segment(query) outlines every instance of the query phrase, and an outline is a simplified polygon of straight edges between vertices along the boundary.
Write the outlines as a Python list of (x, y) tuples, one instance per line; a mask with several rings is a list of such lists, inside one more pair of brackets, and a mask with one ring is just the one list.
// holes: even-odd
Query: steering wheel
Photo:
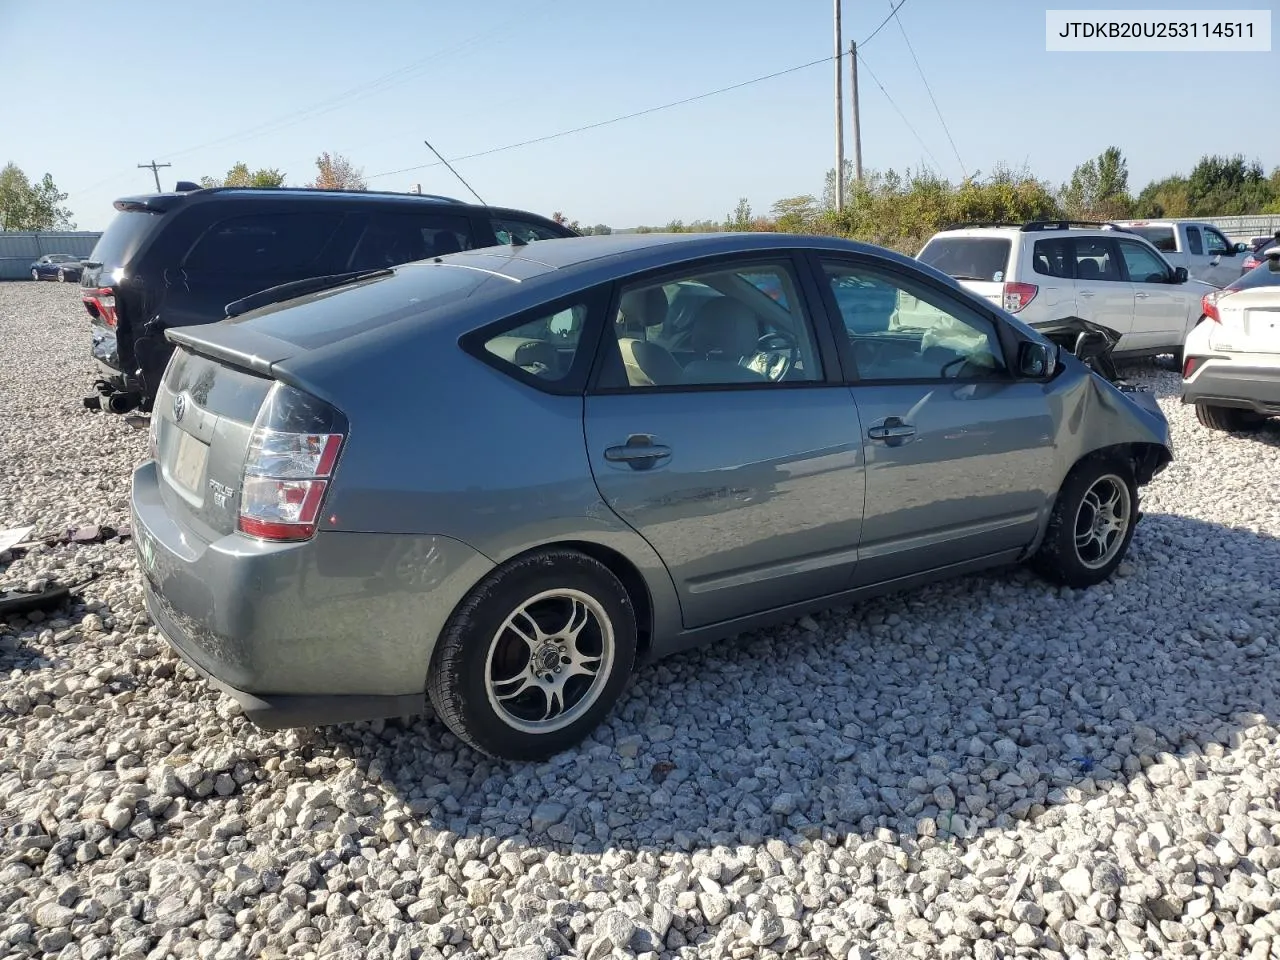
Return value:
[(778, 331), (761, 336), (757, 342), (758, 351), (744, 364), (749, 368), (773, 381), (782, 381), (801, 358), (797, 339), (790, 333)]

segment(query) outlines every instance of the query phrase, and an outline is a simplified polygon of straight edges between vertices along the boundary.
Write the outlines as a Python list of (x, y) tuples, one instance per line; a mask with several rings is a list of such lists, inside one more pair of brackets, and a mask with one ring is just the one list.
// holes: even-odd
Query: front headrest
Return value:
[(720, 353), (724, 359), (736, 360), (755, 355), (758, 349), (759, 332), (756, 317), (749, 309), (726, 295), (706, 301), (699, 309), (692, 323), (692, 347), (696, 353), (704, 355)]

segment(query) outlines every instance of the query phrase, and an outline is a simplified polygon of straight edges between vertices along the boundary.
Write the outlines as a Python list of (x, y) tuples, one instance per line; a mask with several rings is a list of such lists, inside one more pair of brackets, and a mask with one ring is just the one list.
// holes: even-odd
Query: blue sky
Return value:
[[(115, 197), (153, 189), (152, 173), (136, 163), (169, 160), (162, 183), (222, 174), (235, 161), (281, 168), (299, 185), (310, 179), (320, 150), (342, 152), (371, 175), (432, 161), (422, 137), (453, 158), (677, 100), (829, 55), (833, 47), (830, 0), (650, 0), (627, 4), (580, 0), (475, 0), (471, 3), (229, 0), (199, 7), (148, 0), (119, 0), (88, 18), (64, 6), (0, 0), (0, 60), (5, 66), (6, 107), (0, 125), (0, 163), (11, 159), (34, 177), (52, 172), (83, 230), (105, 227)], [(1132, 187), (1191, 166), (1204, 152), (1242, 155), (1280, 165), (1280, 127), (1251, 108), (1260, 78), (1280, 76), (1280, 53), (1072, 54), (1045, 52), (1045, 4), (1016, 0), (908, 0), (899, 14), (968, 171), (986, 171), (1001, 160), (1060, 183), (1078, 163), (1115, 143), (1128, 157)], [(457, 168), (488, 201), (619, 226), (724, 217), (744, 195), (760, 213), (781, 197), (821, 192), (824, 173), (834, 165), (833, 64), (826, 63), (705, 100), (587, 132), (462, 163)], [(871, 169), (933, 166), (954, 180), (961, 171), (897, 25), (892, 22), (862, 50), (866, 62), (918, 133), (923, 147), (864, 69), (860, 77), (864, 166)], [(370, 187), (467, 195), (440, 166), (371, 180)], [(845, 0), (844, 39), (864, 40), (891, 9), (888, 0)], [(1211, 6), (1164, 0), (1161, 9)]]

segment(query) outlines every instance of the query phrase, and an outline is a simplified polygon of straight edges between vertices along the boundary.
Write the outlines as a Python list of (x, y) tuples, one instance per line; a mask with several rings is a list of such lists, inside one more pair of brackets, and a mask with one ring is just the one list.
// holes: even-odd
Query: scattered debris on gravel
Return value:
[[(1280, 954), (1280, 428), (1245, 437), (1209, 433), (1176, 401), (1177, 375), (1150, 364), (1127, 372), (1156, 388), (1174, 424), (1177, 461), (1148, 489), (1131, 554), (1115, 581), (1083, 592), (1052, 588), (1022, 570), (975, 577), (811, 617), (644, 668), (612, 718), (578, 749), (541, 765), (503, 765), (468, 752), (434, 718), (268, 734), (168, 652), (144, 611), (131, 542), (118, 536), (44, 541), (0, 555), (0, 590), (38, 592), (51, 583), (82, 584), (60, 607), (0, 620), (0, 958), (374, 958), (835, 957), (1266, 957)], [(124, 530), (131, 467), (145, 456), (147, 434), (80, 404), (89, 380), (88, 323), (73, 286), (0, 283), (0, 528)]]

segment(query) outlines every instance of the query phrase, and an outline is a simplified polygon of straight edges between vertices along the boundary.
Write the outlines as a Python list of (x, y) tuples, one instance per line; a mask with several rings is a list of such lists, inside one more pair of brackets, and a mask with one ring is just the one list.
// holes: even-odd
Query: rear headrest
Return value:
[(641, 289), (628, 291), (621, 296), (619, 308), (619, 322), (625, 327), (630, 328), (637, 325), (643, 327), (654, 327), (663, 324), (667, 318), (668, 302), (665, 294), (661, 287), (654, 286)]

